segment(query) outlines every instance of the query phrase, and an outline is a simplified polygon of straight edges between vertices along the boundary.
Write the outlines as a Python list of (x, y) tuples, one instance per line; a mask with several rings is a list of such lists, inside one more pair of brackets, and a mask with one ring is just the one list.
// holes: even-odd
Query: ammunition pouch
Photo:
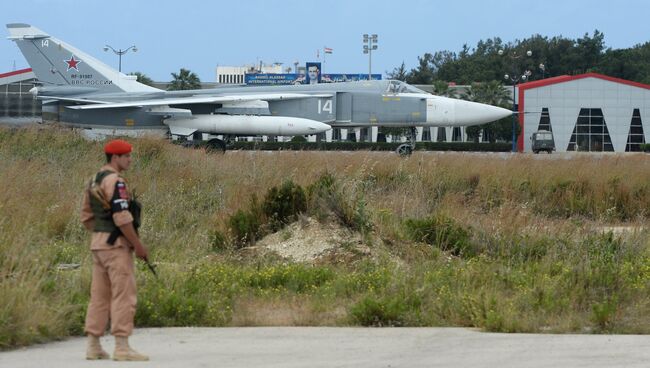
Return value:
[[(142, 209), (141, 203), (135, 199), (129, 200), (129, 211), (134, 219), (133, 224), (136, 234), (138, 234), (138, 230), (140, 226), (141, 222), (141, 207)], [(114, 245), (117, 239), (122, 233), (119, 227), (116, 227), (111, 233), (107, 241), (108, 245)]]

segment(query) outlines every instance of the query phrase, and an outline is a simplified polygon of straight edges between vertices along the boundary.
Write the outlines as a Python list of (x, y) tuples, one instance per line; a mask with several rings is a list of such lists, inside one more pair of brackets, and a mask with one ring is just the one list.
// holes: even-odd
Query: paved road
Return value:
[[(125, 364), (136, 367), (330, 367), (569, 367), (650, 367), (650, 336), (626, 335), (551, 335), (482, 333), (470, 329), (450, 328), (288, 328), (183, 328), (141, 329), (131, 338), (133, 347), (152, 356), (151, 362)], [(85, 338), (73, 338), (69, 340), (0, 353), (0, 367), (124, 367), (124, 363), (105, 361), (84, 361)], [(112, 338), (104, 338), (102, 344), (112, 353)]]

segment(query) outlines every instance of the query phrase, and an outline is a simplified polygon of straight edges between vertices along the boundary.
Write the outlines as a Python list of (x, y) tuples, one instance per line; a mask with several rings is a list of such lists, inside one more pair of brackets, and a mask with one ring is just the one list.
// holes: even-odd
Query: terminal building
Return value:
[(258, 65), (232, 66), (217, 66), (216, 71), (216, 82), (220, 84), (233, 85), (240, 85), (245, 84), (247, 74), (259, 73), (272, 74), (280, 74), (284, 72), (281, 63), (276, 63), (269, 65), (261, 63)]
[(595, 73), (588, 73), (579, 75), (554, 77), (520, 84), (517, 93), (519, 117), (519, 123), (522, 129), (518, 141), (518, 151), (523, 152), (531, 152), (531, 135), (538, 130), (546, 130), (552, 132), (557, 152), (571, 151), (592, 152), (636, 152), (641, 150), (641, 145), (650, 141), (650, 85), (643, 84)]

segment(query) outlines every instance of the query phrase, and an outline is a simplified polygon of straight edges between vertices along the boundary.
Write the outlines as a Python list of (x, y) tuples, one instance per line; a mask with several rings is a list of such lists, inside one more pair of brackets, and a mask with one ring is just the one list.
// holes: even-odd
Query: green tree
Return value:
[(181, 68), (179, 74), (171, 73), (173, 79), (169, 85), (167, 90), (182, 90), (201, 89), (201, 83), (199, 77), (194, 73), (186, 69)]
[(642, 83), (650, 84), (650, 57), (650, 42), (646, 42), (648, 43), (636, 45), (632, 48), (615, 50), (609, 49), (605, 51), (595, 71), (608, 75), (635, 81)]
[(409, 73), (406, 69), (405, 64), (406, 63), (402, 62), (401, 66), (395, 68), (390, 72), (386, 72), (388, 78), (392, 80), (407, 81), (408, 77), (409, 77)]
[(411, 84), (430, 84), (434, 81), (435, 71), (432, 61), (433, 61), (433, 55), (428, 53), (423, 56), (418, 58), (418, 67), (411, 70), (406, 81)]
[[(604, 36), (602, 32), (595, 30), (591, 35), (587, 33), (582, 37), (575, 39), (558, 36), (550, 38), (536, 34), (526, 39), (505, 43), (498, 37), (479, 41), (474, 47), (464, 44), (458, 53), (446, 50), (426, 53), (418, 58), (418, 66), (406, 74), (406, 82), (413, 84), (430, 84), (435, 80), (453, 81), (459, 84), (470, 84), (476, 82), (486, 82), (494, 80), (502, 80), (504, 74), (528, 70), (532, 72), (532, 80), (566, 74), (575, 74), (603, 70), (613, 70), (615, 77), (623, 77), (623, 75), (632, 75), (635, 81), (646, 80), (645, 66), (638, 68), (643, 72), (635, 73), (633, 68), (625, 68), (621, 65), (639, 66), (629, 59), (632, 54), (636, 55), (641, 46), (626, 50), (635, 50), (633, 53), (615, 53), (605, 47)], [(533, 52), (532, 57), (523, 57), (512, 59), (504, 55), (499, 55), (499, 50), (504, 50), (506, 55), (524, 55), (529, 50)], [(539, 67), (540, 62), (544, 64), (546, 68), (543, 75)], [(647, 55), (642, 52), (638, 52), (639, 58)], [(648, 64), (645, 58), (642, 64)], [(393, 71), (399, 71), (399, 67)]]
[(137, 77), (137, 81), (140, 83), (150, 86), (154, 86), (154, 84), (153, 80), (143, 73), (136, 71), (137, 72), (132, 72), (128, 74), (131, 75), (132, 75)]

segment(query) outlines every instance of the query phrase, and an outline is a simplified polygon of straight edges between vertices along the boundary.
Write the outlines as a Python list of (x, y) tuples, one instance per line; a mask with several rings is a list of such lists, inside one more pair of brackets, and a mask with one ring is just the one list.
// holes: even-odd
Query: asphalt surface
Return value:
[[(141, 352), (152, 356), (149, 362), (127, 363), (85, 360), (85, 338), (77, 338), (0, 353), (0, 367), (115, 367), (124, 365), (145, 367), (402, 367), (650, 367), (650, 336), (628, 335), (561, 335), (539, 334), (493, 334), (458, 328), (332, 328), (270, 327), (266, 328), (182, 328), (138, 329), (131, 339), (131, 345)], [(113, 338), (106, 337), (101, 340), (105, 350), (112, 354)]]

